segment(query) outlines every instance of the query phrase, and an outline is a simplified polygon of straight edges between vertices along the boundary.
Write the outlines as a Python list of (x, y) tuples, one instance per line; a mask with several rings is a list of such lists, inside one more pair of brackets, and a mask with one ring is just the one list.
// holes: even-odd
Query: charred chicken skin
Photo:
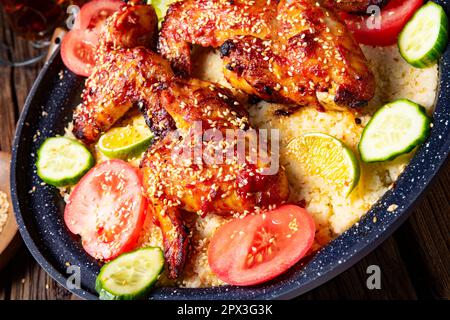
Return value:
[[(283, 171), (270, 175), (263, 175), (268, 163), (257, 161), (253, 163), (246, 159), (240, 162), (237, 155), (237, 139), (230, 139), (225, 143), (213, 140), (195, 140), (207, 132), (225, 137), (227, 129), (249, 129), (247, 115), (229, 91), (207, 82), (196, 80), (172, 82), (167, 89), (162, 92), (161, 102), (175, 121), (178, 131), (169, 133), (147, 152), (141, 165), (143, 173), (145, 193), (156, 210), (153, 212), (158, 219), (163, 235), (164, 243), (170, 278), (177, 278), (185, 262), (187, 238), (186, 229), (181, 222), (184, 211), (194, 212), (201, 216), (211, 213), (225, 215), (255, 212), (286, 201), (289, 193), (287, 180)], [(211, 160), (216, 153), (222, 156), (231, 152), (232, 157), (210, 162), (207, 155), (211, 155)], [(204, 148), (199, 158), (194, 157), (196, 147)], [(183, 155), (183, 150), (188, 150)]]
[[(189, 231), (183, 221), (183, 212), (195, 212), (201, 216), (211, 213), (226, 215), (256, 212), (287, 201), (289, 191), (287, 179), (282, 170), (270, 175), (264, 174), (270, 163), (259, 157), (255, 161), (248, 157), (250, 150), (245, 150), (243, 159), (239, 159), (237, 150), (238, 138), (224, 141), (199, 141), (204, 150), (199, 159), (178, 152), (199, 146), (195, 137), (219, 133), (225, 136), (228, 129), (250, 131), (247, 112), (229, 90), (216, 84), (196, 79), (182, 79), (175, 76), (168, 62), (151, 50), (154, 46), (155, 20), (150, 24), (141, 17), (155, 17), (153, 7), (142, 5), (124, 7), (109, 19), (103, 32), (97, 54), (97, 64), (92, 75), (87, 80), (82, 103), (76, 110), (74, 116), (74, 134), (88, 145), (94, 142), (133, 106), (137, 106), (143, 113), (151, 129), (157, 136), (156, 142), (147, 151), (141, 164), (143, 176), (144, 192), (149, 201), (149, 213), (153, 214), (162, 232), (164, 249), (170, 278), (177, 278), (183, 269), (189, 245)], [(217, 154), (230, 156), (220, 161), (207, 161)], [(127, 32), (143, 35), (137, 38), (129, 36)]]
[(348, 32), (345, 26), (332, 11), (312, 0), (258, 0), (250, 2), (241, 0), (230, 1), (186, 0), (172, 4), (163, 23), (158, 46), (160, 53), (170, 61), (175, 71), (182, 76), (189, 76), (193, 70), (190, 53), (191, 44), (219, 48), (224, 62), (224, 74), (228, 81), (235, 87), (247, 93), (268, 101), (298, 105), (314, 105), (320, 102), (325, 108), (358, 107), (363, 106), (373, 97), (375, 88), (374, 77), (359, 46)]
[[(169, 64), (159, 58), (152, 58), (158, 56), (151, 51), (143, 48), (153, 49), (156, 45), (156, 37), (158, 20), (153, 8), (149, 6), (139, 5), (124, 7), (112, 16), (102, 33), (96, 55), (96, 65), (92, 74), (87, 80), (82, 96), (82, 103), (76, 108), (73, 121), (74, 125), (73, 133), (79, 139), (88, 144), (96, 142), (102, 133), (107, 130), (129, 110), (132, 106), (142, 102), (152, 103), (155, 95), (146, 95), (145, 90), (152, 90), (154, 84), (172, 73)], [(170, 127), (164, 110), (155, 110), (154, 114), (158, 118), (151, 127), (156, 132), (163, 130), (155, 125)], [(140, 67), (143, 63), (144, 67)]]

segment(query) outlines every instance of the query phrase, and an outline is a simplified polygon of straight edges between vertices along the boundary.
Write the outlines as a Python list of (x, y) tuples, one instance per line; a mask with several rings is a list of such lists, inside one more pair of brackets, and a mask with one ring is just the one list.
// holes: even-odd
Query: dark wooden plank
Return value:
[(450, 239), (449, 235), (450, 227), (450, 162), (441, 173), (434, 184), (429, 191), (425, 199), (405, 225), (399, 231), (395, 236), (401, 246), (401, 255), (407, 266), (410, 274), (415, 280), (415, 288), (418, 294), (419, 298), (428, 299), (450, 299)]
[(2, 271), (0, 271), (0, 301), (3, 300), (8, 300), (10, 296), (10, 293), (11, 281), (8, 275), (8, 273), (4, 270)]
[[(12, 103), (13, 97), (13, 90), (11, 84), (12, 71), (8, 68), (0, 67), (0, 76), (2, 88), (0, 92), (0, 150), (6, 151), (10, 151), (16, 120), (17, 111)], [(11, 281), (9, 277), (7, 277), (4, 271), (0, 273), (0, 300), (9, 299), (10, 293)], [(12, 37), (11, 33), (7, 27), (6, 29), (6, 24), (3, 13), (0, 9), (0, 43), (7, 43)], [(4, 57), (3, 52), (2, 52), (0, 57)]]

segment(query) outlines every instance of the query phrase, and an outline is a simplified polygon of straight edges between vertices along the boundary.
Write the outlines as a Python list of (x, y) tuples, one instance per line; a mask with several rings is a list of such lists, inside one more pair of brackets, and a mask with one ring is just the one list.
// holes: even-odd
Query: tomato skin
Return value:
[(81, 76), (88, 77), (92, 72), (95, 62), (95, 58), (96, 48), (98, 44), (98, 36), (95, 32), (87, 30), (72, 30), (65, 35), (62, 41), (61, 48), (61, 57), (66, 67), (76, 74)]
[[(222, 280), (231, 285), (247, 286), (262, 283), (270, 280), (285, 272), (303, 258), (312, 246), (315, 235), (315, 224), (308, 212), (304, 209), (294, 205), (284, 205), (272, 211), (257, 215), (248, 216), (242, 219), (235, 219), (219, 228), (212, 238), (208, 250), (208, 261), (213, 272)], [(294, 220), (298, 229), (292, 228)], [(260, 254), (262, 259), (258, 260)]]
[(391, 0), (386, 6), (381, 9), (381, 28), (377, 29), (370, 29), (367, 25), (371, 18), (367, 16), (349, 14), (344, 12), (340, 13), (348, 28), (352, 33), (357, 41), (363, 44), (375, 46), (388, 46), (396, 43), (399, 34), (405, 25), (416, 11), (422, 6), (424, 0)]
[(104, 260), (110, 260), (125, 252), (132, 250), (136, 247), (145, 219), (147, 204), (146, 200), (142, 193), (141, 175), (138, 170), (121, 160), (111, 160), (100, 163), (93, 168), (80, 180), (71, 193), (64, 212), (64, 219), (67, 227), (74, 234), (80, 235), (83, 247), (87, 253), (97, 259)]

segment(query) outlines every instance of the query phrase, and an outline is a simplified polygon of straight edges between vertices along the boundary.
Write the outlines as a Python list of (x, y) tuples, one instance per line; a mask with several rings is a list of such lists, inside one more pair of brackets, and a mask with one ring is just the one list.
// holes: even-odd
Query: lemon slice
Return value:
[(153, 134), (147, 126), (139, 121), (134, 121), (126, 126), (113, 128), (104, 134), (100, 139), (98, 145), (101, 152), (107, 157), (112, 158), (126, 159), (138, 155), (147, 149), (153, 138)]
[(288, 153), (294, 156), (298, 161), (304, 172), (310, 175), (319, 177), (333, 185), (346, 196), (353, 190), (359, 181), (360, 173), (360, 169), (358, 161), (352, 151), (339, 140), (326, 134), (320, 133), (307, 133), (296, 138), (289, 143), (287, 147)]

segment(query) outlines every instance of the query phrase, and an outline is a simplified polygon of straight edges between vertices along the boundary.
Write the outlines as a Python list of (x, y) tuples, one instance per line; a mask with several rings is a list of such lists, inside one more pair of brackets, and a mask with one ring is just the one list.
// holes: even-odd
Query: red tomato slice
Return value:
[(124, 3), (119, 0), (93, 0), (83, 5), (77, 18), (76, 27), (83, 29), (95, 29), (99, 31), (107, 18), (120, 9), (120, 8)]
[(146, 201), (142, 194), (141, 178), (137, 170), (124, 161), (118, 160), (111, 160), (99, 164), (90, 170), (78, 183), (71, 194), (65, 209), (64, 218), (66, 225), (71, 232), (81, 236), (82, 244), (87, 253), (97, 259), (109, 260), (123, 253), (134, 249), (137, 244), (138, 238), (144, 222), (145, 216)]
[(211, 268), (221, 280), (233, 285), (248, 286), (268, 281), (283, 273), (299, 261), (306, 254), (313, 244), (315, 233), (315, 225), (313, 220), (306, 210), (294, 205), (286, 205), (264, 214), (248, 216), (242, 219), (235, 219), (221, 227), (212, 237), (208, 250), (208, 260)]
[(88, 77), (90, 75), (95, 64), (95, 59), (96, 49), (98, 42), (98, 36), (96, 32), (87, 30), (72, 30), (65, 35), (62, 41), (61, 48), (61, 56), (65, 66), (77, 75)]
[(120, 8), (124, 3), (119, 0), (95, 0), (85, 4), (81, 9), (75, 21), (74, 29), (67, 33), (63, 39), (61, 47), (61, 53), (62, 59), (67, 68), (78, 75), (87, 77), (91, 74), (95, 61), (96, 48), (99, 41), (98, 36), (107, 17), (111, 15)]
[(375, 29), (373, 17), (349, 14), (344, 12), (340, 15), (345, 21), (348, 28), (353, 34), (356, 40), (360, 43), (375, 46), (386, 46), (395, 44), (399, 34), (405, 25), (416, 11), (422, 6), (424, 0), (391, 0), (386, 6), (382, 8), (381, 13), (380, 27)]

